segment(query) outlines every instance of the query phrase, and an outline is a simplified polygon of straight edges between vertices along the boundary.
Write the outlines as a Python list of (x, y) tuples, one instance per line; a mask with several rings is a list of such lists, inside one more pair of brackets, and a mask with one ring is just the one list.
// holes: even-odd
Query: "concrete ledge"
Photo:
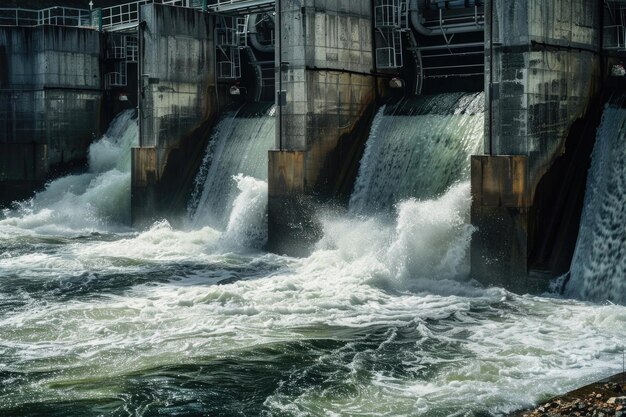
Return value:
[(497, 207), (524, 208), (529, 207), (529, 200), (527, 192), (527, 175), (528, 157), (515, 155), (509, 156), (491, 156), (482, 155), (471, 157), (471, 174), (473, 203), (480, 206)]
[(158, 183), (159, 172), (158, 165), (158, 150), (155, 146), (148, 148), (132, 148), (131, 155), (132, 187), (144, 187)]
[(529, 286), (535, 287), (536, 283), (529, 282), (527, 271), (529, 199), (527, 197), (527, 156), (473, 156), (471, 161), (472, 197), (471, 222), (477, 229), (471, 244), (471, 276), (485, 285), (502, 286), (510, 290), (523, 292), (530, 291)]
[(301, 193), (304, 193), (306, 185), (305, 182), (305, 169), (306, 153), (303, 151), (286, 151), (270, 150), (268, 156), (269, 157), (268, 164), (268, 192), (270, 197), (277, 196), (288, 196)]

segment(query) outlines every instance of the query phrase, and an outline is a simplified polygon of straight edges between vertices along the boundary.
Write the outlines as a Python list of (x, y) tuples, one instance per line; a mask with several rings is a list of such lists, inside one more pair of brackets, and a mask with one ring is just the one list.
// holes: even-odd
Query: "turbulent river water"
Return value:
[(608, 303), (571, 300), (548, 294), (543, 296), (515, 295), (498, 288), (482, 288), (467, 279), (467, 252), (473, 229), (469, 223), (470, 185), (461, 179), (435, 198), (403, 198), (388, 215), (324, 214), (325, 234), (310, 257), (299, 259), (262, 252), (258, 232), (264, 227), (267, 186), (263, 179), (244, 175), (231, 177), (230, 187), (238, 192), (222, 225), (199, 225), (191, 221), (189, 228), (179, 231), (160, 221), (144, 232), (123, 227), (128, 210), (129, 178), (127, 160), (121, 156), (136, 135), (132, 112), (117, 118), (107, 135), (93, 146), (89, 173), (58, 179), (31, 200), (4, 212), (0, 226), (0, 415), (7, 416), (342, 416), (497, 416), (620, 370), (622, 346), (626, 340), (626, 307)]

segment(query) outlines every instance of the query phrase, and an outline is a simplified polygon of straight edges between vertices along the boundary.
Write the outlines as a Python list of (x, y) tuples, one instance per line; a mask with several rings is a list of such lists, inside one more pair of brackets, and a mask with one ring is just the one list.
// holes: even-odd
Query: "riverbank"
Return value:
[(552, 399), (538, 406), (534, 409), (519, 411), (510, 415), (509, 417), (626, 417), (626, 373), (621, 373), (611, 377), (583, 387)]

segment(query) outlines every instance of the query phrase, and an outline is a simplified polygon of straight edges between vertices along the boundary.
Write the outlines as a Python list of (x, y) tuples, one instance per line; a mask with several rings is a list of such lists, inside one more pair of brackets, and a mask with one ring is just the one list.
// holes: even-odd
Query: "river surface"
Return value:
[(546, 294), (542, 296), (516, 295), (499, 288), (483, 288), (468, 279), (468, 248), (474, 228), (469, 224), (470, 184), (457, 180), (442, 194), (432, 198), (403, 198), (388, 215), (320, 212), (325, 234), (309, 257), (299, 259), (262, 252), (266, 224), (267, 184), (263, 179), (234, 174), (228, 181), (236, 192), (222, 226), (198, 225), (197, 219), (178, 231), (162, 220), (143, 232), (127, 228), (130, 182), (128, 150), (137, 136), (132, 113), (122, 115), (104, 138), (92, 146), (89, 172), (57, 179), (32, 200), (15, 205), (0, 216), (0, 416), (498, 416), (620, 371), (626, 334), (626, 307), (602, 301), (587, 302)]
[[(0, 408), (2, 415), (123, 416), (189, 415), (232, 416), (342, 416), (489, 416), (507, 412), (621, 370), (621, 348), (626, 338), (626, 307), (548, 297), (518, 296), (497, 288), (484, 289), (457, 278), (456, 258), (465, 249), (469, 228), (457, 211), (467, 206), (468, 184), (461, 184), (441, 200), (403, 203), (394, 225), (372, 219), (327, 219), (327, 235), (309, 258), (297, 259), (250, 250), (233, 251), (224, 234), (208, 227), (192, 231), (176, 231), (162, 221), (143, 233), (65, 232), (46, 233), (6, 219), (0, 223)], [(409, 228), (403, 221), (420, 215), (431, 218)]]

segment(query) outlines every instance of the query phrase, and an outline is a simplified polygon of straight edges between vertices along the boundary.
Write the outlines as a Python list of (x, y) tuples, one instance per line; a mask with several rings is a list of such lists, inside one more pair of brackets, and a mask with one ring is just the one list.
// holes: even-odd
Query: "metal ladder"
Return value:
[(408, 0), (376, 0), (374, 18), (376, 31), (379, 33), (381, 42), (375, 50), (376, 56), (376, 64), (379, 69), (390, 69), (401, 68), (403, 65), (402, 43), (403, 33), (408, 30)]
[[(114, 71), (107, 73), (105, 77), (105, 88), (110, 89), (117, 87), (123, 87), (127, 86), (128, 81), (127, 77), (129, 64), (138, 64), (138, 39), (136, 35), (127, 34), (122, 36), (112, 37), (113, 47), (108, 50), (108, 58), (113, 61)], [(115, 41), (118, 39), (119, 43)]]
[(217, 62), (218, 78), (226, 80), (237, 79), (241, 77), (241, 62), (240, 47), (242, 42), (246, 42), (245, 36), (241, 36), (240, 29), (240, 18), (219, 16), (218, 20), (217, 37)]

